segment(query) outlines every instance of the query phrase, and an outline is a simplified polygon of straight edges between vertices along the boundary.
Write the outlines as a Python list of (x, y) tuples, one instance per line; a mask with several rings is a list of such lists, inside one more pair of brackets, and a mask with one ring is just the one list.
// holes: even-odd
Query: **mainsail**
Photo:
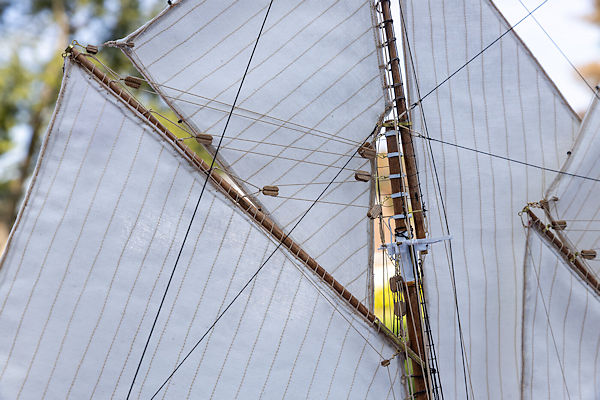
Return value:
[[(3, 332), (0, 395), (4, 398), (125, 398), (165, 283), (205, 177), (171, 139), (146, 122), (143, 116), (77, 63), (67, 62), (61, 95), (40, 158), (32, 184), (2, 263), (0, 321)], [(192, 355), (159, 395), (165, 398), (278, 398), (285, 397), (354, 398), (406, 396), (401, 381), (403, 365), (401, 355), (385, 367), (380, 362), (396, 355), (397, 347), (384, 335), (285, 248), (275, 251), (278, 244), (214, 184), (207, 189), (181, 258), (183, 267), (177, 271), (162, 314), (132, 392), (135, 398), (149, 398), (270, 254), (269, 263)]]
[[(422, 99), (412, 113), (422, 189), (429, 217), (429, 234), (433, 237), (445, 235), (448, 228), (453, 237), (452, 249), (434, 246), (424, 266), (425, 288), (444, 390), (456, 399), (465, 396), (465, 388), (473, 398), (519, 398), (520, 392), (522, 356), (521, 339), (526, 231), (517, 214), (527, 203), (543, 199), (556, 174), (540, 168), (560, 170), (573, 146), (579, 124), (579, 120), (527, 49), (490, 1), (465, 0), (451, 6), (442, 0), (413, 1), (405, 0), (402, 4), (402, 16), (407, 41), (406, 54), (409, 95), (412, 103)], [(458, 308), (448, 300), (454, 298), (453, 280), (455, 280)]]

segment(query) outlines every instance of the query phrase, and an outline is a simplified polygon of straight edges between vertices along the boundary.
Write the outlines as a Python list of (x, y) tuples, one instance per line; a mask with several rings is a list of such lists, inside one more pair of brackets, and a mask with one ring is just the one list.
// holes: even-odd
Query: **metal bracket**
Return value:
[(411, 195), (407, 192), (399, 192), (397, 193), (392, 193), (390, 197), (393, 199), (395, 198), (404, 197), (408, 197)]
[(387, 157), (389, 158), (394, 157), (399, 157), (402, 155), (398, 152), (389, 152), (391, 153), (387, 153)]

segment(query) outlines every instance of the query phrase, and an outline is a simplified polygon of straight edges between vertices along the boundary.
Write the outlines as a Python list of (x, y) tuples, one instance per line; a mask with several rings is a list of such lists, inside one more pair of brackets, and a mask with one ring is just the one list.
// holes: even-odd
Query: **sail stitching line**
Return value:
[[(461, 353), (465, 391), (467, 400), (469, 399), (469, 395), (468, 390), (470, 385), (471, 393), (473, 390), (471, 380), (471, 372), (466, 358), (466, 354), (459, 307), (455, 277), (455, 270), (452, 249), (452, 240), (448, 241), (450, 264), (449, 262), (451, 280), (454, 300), (458, 323), (458, 327), (460, 339)], [(435, 88), (424, 96), (420, 96), (420, 89), (416, 72), (409, 38), (406, 29), (403, 30), (410, 62), (414, 77), (417, 93), (420, 98), (418, 102), (411, 106), (411, 110), (426, 97), (460, 71), (486, 49), (490, 47), (491, 44), (447, 78)], [(447, 213), (433, 152), (430, 145), (429, 147), (430, 157), (432, 161), (436, 184), (441, 202), (443, 215), (447, 232), (450, 233)], [(401, 1), (398, 1), (402, 27), (406, 27), (404, 12)], [(429, 138), (424, 110), (420, 106), (420, 112), (424, 124), (426, 137)], [(469, 373), (468, 379), (469, 387), (467, 384), (467, 370)], [(443, 398), (443, 389), (441, 391)]]
[(151, 177), (149, 181), (142, 201), (139, 207), (135, 220), (132, 225), (124, 242), (112, 274), (100, 312), (89, 337), (82, 355), (79, 361), (66, 395), (66, 398), (70, 397), (71, 392), (79, 375), (80, 370), (89, 350), (96, 333), (104, 315), (110, 295), (115, 283), (123, 256), (127, 250), (138, 224), (139, 219), (142, 214), (154, 182), (164, 148), (161, 148), (157, 157)]
[[(210, 282), (214, 268), (221, 255), (223, 245), (230, 229), (233, 218), (235, 214), (235, 209), (232, 209), (232, 213), (229, 219), (226, 229), (220, 242), (218, 250), (215, 256), (209, 272), (205, 279), (205, 283), (200, 296), (195, 307), (194, 314), (189, 324), (182, 344), (180, 347), (177, 358), (174, 364), (176, 366), (180, 359), (199, 311), (207, 288)], [(236, 276), (250, 237), (252, 233), (252, 225), (249, 225), (248, 233), (246, 234), (239, 254), (233, 270), (230, 274), (232, 278)], [(213, 331), (207, 340), (207, 344), (197, 365), (193, 380), (189, 387), (188, 398), (190, 395), (198, 372), (206, 354), (206, 350), (212, 337)], [(234, 280), (230, 278), (218, 309), (217, 314), (221, 311)], [(172, 381), (170, 381), (163, 394), (163, 399), (166, 397)], [(184, 279), (182, 279), (182, 284), (180, 290), (183, 283)]]
[[(56, 169), (51, 182), (47, 190), (42, 204), (34, 222), (32, 229), (27, 238), (26, 243), (29, 243), (37, 226), (38, 219), (45, 205), (50, 193), (53, 188), (65, 155), (67, 148), (69, 145), (76, 121), (85, 100), (87, 93), (87, 88), (83, 95), (76, 114), (73, 119), (73, 122), (69, 130), (68, 136), (64, 145), (64, 149), (61, 155)], [(12, 281), (7, 294), (1, 307), (0, 308), (0, 315), (3, 311), (5, 306), (6, 305), (18, 276), (24, 261), (27, 248), (27, 246), (24, 246), (15, 275), (15, 277)], [(17, 340), (18, 334), (21, 328), (23, 321), (23, 316), (22, 316), (17, 327), (15, 336), (12, 342), (10, 349), (6, 358), (5, 364), (0, 373), (0, 378), (3, 377), (8, 367)], [(31, 301), (32, 296), (31, 292), (26, 303), (25, 309), (27, 309)]]
[[(252, 16), (245, 21), (214, 44), (202, 54), (165, 80), (166, 83), (172, 80), (181, 73), (197, 62), (201, 60), (205, 57), (212, 51), (222, 44), (233, 35), (246, 25), (254, 16)], [(250, 41), (226, 61), (193, 84), (189, 89), (194, 87), (201, 82), (216, 72), (225, 64), (229, 63), (251, 46), (253, 42)], [(284, 15), (283, 15), (262, 33), (266, 34), (276, 27), (280, 23), (294, 11), (299, 7), (301, 3), (299, 3)], [(256, 68), (254, 67), (248, 72), (250, 73)], [(239, 80), (233, 83), (231, 87), (236, 84)], [(275, 54), (272, 52), (271, 56)], [(258, 64), (259, 67), (262, 64)]]
[[(535, 262), (531, 253), (531, 249), (527, 246), (527, 252), (530, 258), (531, 264), (536, 276), (537, 289), (543, 304), (546, 318), (548, 326), (550, 330), (551, 335), (554, 347), (559, 364), (563, 381), (567, 395), (570, 400), (571, 397), (568, 388), (567, 381), (565, 375), (563, 363), (560, 356), (551, 323), (549, 314), (543, 294), (541, 290), (541, 287), (539, 279), (539, 273), (535, 266)], [(526, 231), (527, 227), (522, 227)]]
[[(274, 79), (285, 71), (291, 66), (298, 62), (298, 60), (312, 49), (325, 37), (339, 27), (342, 23), (346, 21), (360, 10), (360, 6), (353, 14), (337, 24), (333, 24), (332, 28), (320, 37), (306, 49), (270, 79)], [(251, 42), (244, 47), (226, 61), (220, 66), (214, 69), (197, 81), (191, 86), (187, 88), (188, 92), (190, 90), (219, 70), (223, 65), (231, 62), (251, 44)], [(248, 73), (251, 73), (265, 62), (276, 54), (290, 42), (286, 42), (283, 46), (281, 46), (273, 52), (261, 62), (252, 68)], [(299, 34), (322, 15), (319, 15), (312, 20), (299, 31), (295, 33)], [(237, 80), (228, 87), (222, 90), (217, 96), (221, 95), (234, 86), (240, 80)], [(347, 48), (362, 37), (361, 35), (348, 44)], [(330, 59), (327, 63), (333, 61), (341, 52)], [(252, 94), (239, 103), (242, 104), (249, 99)], [(189, 116), (192, 117), (197, 113), (194, 113)], [(168, 79), (164, 82), (167, 82), (171, 79)], [(266, 84), (265, 82), (262, 86)], [(255, 91), (259, 89), (258, 87)]]
[[(93, 398), (98, 386), (114, 345), (120, 329), (125, 318), (126, 313), (130, 303), (132, 295), (135, 289), (149, 253), (150, 245), (146, 250), (140, 264), (134, 283), (130, 292), (129, 293), (114, 335), (105, 357), (90, 397)], [(175, 171), (168, 190), (159, 215), (162, 216), (166, 207), (174, 185), (180, 166), (179, 164)], [(152, 237), (150, 241), (152, 242), (156, 236), (159, 227), (162, 220), (162, 217), (155, 226)], [(152, 299), (153, 290), (147, 298)], [(137, 333), (132, 342), (134, 342), (137, 335)], [(145, 312), (141, 319), (145, 316)], [(118, 383), (114, 386), (117, 387)]]
[(483, 54), (487, 50), (509, 33), (513, 31), (516, 27), (540, 8), (550, 0), (545, 0), (537, 6), (526, 15), (499, 36), (471, 58), (432, 89), (423, 96), (418, 99), (415, 103), (413, 103), (409, 109), (411, 110), (416, 107), (426, 98), (432, 94), (438, 89), (461, 71), (466, 67), (473, 61)]
[[(151, 337), (157, 322), (160, 311), (163, 305), (175, 272), (179, 260), (183, 251), (184, 246), (196, 214), (205, 189), (212, 172), (218, 152), (232, 114), (230, 113), (226, 123), (221, 137), (215, 153), (215, 157), (213, 157), (200, 194), (197, 201), (195, 208), (187, 228), (186, 233), (182, 241), (182, 244), (170, 276), (150, 331), (137, 367), (129, 389), (126, 398), (128, 400), (130, 396), (145, 353), (149, 344)], [(272, 5), (273, 0), (271, 0), (266, 13), (257, 37), (255, 43), (253, 50), (249, 58), (244, 74), (233, 103), (231, 112), (232, 113), (240, 93), (260, 38)]]
[[(11, 354), (18, 336), (22, 323), (30, 304), (31, 299), (37, 286), (41, 274), (47, 261), (48, 256), (52, 250), (55, 239), (57, 234), (60, 229), (69, 210), (74, 192), (79, 180), (83, 165), (86, 161), (91, 145), (96, 134), (106, 105), (105, 100), (100, 111), (93, 131), (92, 131), (79, 167), (77, 171), (61, 218), (56, 225), (53, 235), (41, 263), (40, 273), (37, 278), (32, 288), (26, 305), (21, 315), (19, 324), (11, 349)], [(70, 266), (70, 262), (74, 253), (71, 251), (71, 256), (62, 276), (58, 288), (57, 292), (54, 297), (40, 336), (38, 340), (30, 362), (28, 363), (27, 372), (19, 390), (17, 397), (20, 397), (22, 391), (29, 378), (32, 366), (36, 359), (42, 340), (55, 308), (59, 292), (61, 291)], [(6, 361), (7, 366), (10, 358), (10, 357)], [(77, 242), (79, 242), (79, 235)]]

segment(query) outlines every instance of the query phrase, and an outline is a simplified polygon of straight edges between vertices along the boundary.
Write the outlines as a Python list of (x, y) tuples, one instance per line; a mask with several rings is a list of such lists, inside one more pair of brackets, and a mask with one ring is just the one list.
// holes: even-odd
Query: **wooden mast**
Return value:
[[(408, 124), (409, 120), (399, 63), (400, 63), (394, 32), (389, 0), (381, 0), (385, 36), (389, 56), (395, 107), (399, 119), (398, 123), (399, 137), (402, 145), (408, 190), (410, 201), (410, 207), (406, 197), (402, 196), (393, 198), (393, 209), (395, 215), (404, 214), (406, 218), (402, 219), (395, 219), (395, 227), (397, 232), (410, 232), (411, 228), (408, 213), (412, 213), (415, 232), (418, 239), (425, 238), (425, 228), (414, 148)], [(409, 345), (424, 360), (426, 359), (421, 318), (418, 288), (415, 281), (409, 281), (403, 286), (405, 299), (407, 301), (406, 314)], [(397, 137), (394, 135), (386, 137), (388, 153), (398, 153), (399, 157), (388, 157), (390, 175), (398, 177), (390, 179), (392, 193), (399, 193), (404, 192), (404, 179), (401, 175), (402, 169)], [(427, 365), (418, 365), (412, 362), (413, 394), (414, 399), (428, 399), (427, 378)]]

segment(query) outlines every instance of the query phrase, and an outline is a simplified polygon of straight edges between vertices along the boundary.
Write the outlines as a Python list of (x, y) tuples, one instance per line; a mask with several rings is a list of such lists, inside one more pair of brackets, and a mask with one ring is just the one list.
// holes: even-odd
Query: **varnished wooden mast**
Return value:
[[(409, 121), (402, 79), (400, 72), (399, 59), (390, 8), (389, 0), (381, 2), (387, 46), (389, 56), (396, 110), (399, 117), (399, 135), (402, 145), (408, 190), (404, 190), (404, 181), (401, 175), (401, 157), (389, 157), (389, 164), (390, 175), (398, 174), (398, 178), (390, 178), (392, 193), (409, 192), (411, 209), (404, 196), (393, 198), (393, 207), (395, 215), (412, 213), (415, 233), (417, 238), (425, 238), (425, 226), (414, 149), (408, 123)], [(406, 282), (404, 289), (405, 299), (408, 303), (406, 308), (407, 326), (410, 347), (416, 352), (421, 354), (422, 359), (426, 359), (421, 318), (419, 310), (420, 305), (416, 281)], [(426, 365), (417, 365), (413, 362), (412, 371), (414, 399), (428, 399), (427, 386), (428, 377)], [(408, 217), (404, 219), (395, 219), (395, 230), (401, 232), (411, 231), (410, 221)], [(399, 152), (396, 136), (386, 136), (388, 153)]]

